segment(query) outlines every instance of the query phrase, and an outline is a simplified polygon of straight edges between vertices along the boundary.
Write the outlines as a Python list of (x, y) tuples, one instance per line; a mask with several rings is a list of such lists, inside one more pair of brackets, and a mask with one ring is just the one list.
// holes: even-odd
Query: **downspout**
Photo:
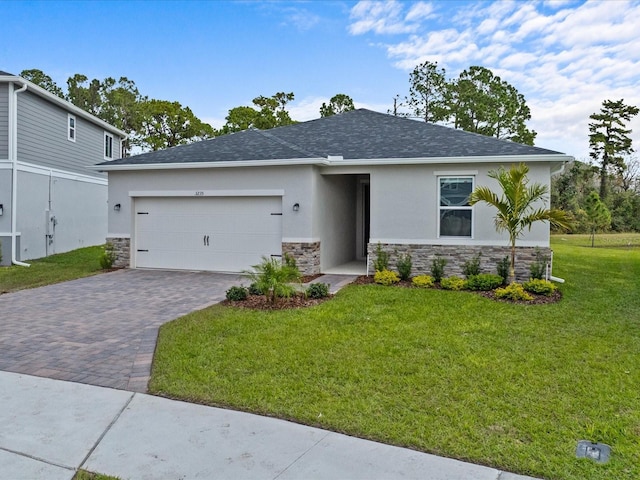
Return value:
[[(553, 265), (553, 251), (551, 251), (551, 257), (550, 262), (547, 266), (547, 279), (559, 283), (563, 283), (566, 281), (563, 279), (552, 275)], [(565, 169), (566, 162), (563, 161), (560, 167), (554, 171), (551, 172), (551, 175), (554, 175), (558, 173), (564, 173)]]
[(12, 193), (11, 216), (11, 260), (12, 264), (27, 267), (31, 265), (17, 260), (16, 256), (17, 216), (17, 178), (18, 170), (17, 147), (17, 94), (23, 92), (28, 89), (26, 82), (19, 90), (14, 90), (14, 83), (9, 83), (9, 100), (10, 104), (9, 113), (9, 133), (8, 137), (9, 154), (12, 165)]

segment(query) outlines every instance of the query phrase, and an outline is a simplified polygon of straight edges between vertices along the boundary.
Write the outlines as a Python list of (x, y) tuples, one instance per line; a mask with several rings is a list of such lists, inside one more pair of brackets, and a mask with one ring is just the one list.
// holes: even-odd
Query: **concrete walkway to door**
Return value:
[(0, 295), (0, 370), (139, 392), (146, 391), (159, 326), (175, 318), (223, 300), (227, 289), (241, 281), (239, 275), (202, 272), (186, 272), (143, 270), (122, 270), (43, 287)]

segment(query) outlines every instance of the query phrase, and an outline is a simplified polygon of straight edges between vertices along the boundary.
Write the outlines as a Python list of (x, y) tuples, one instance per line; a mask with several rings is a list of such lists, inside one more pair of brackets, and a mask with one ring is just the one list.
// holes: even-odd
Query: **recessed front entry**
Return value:
[(199, 198), (169, 197), (135, 198), (135, 243), (133, 255), (135, 267), (218, 271), (225, 272), (240, 272), (260, 262), (262, 256), (280, 256), (282, 247), (282, 197), (205, 197)]

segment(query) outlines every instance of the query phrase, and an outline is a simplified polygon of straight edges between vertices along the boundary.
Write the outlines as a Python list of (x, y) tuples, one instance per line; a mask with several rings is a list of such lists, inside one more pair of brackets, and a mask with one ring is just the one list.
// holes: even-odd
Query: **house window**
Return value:
[(76, 141), (76, 120), (75, 116), (68, 114), (68, 140), (74, 142)]
[(113, 136), (105, 132), (104, 137), (104, 158), (107, 159), (113, 159)]
[(439, 185), (439, 237), (472, 237), (472, 222), (473, 208), (469, 203), (469, 197), (473, 189), (473, 177), (439, 177), (438, 181)]

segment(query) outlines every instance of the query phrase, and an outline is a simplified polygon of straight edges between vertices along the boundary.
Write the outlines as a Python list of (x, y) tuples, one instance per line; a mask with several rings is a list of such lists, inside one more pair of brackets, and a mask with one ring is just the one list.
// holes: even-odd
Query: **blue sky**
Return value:
[[(350, 1), (241, 1), (85, 2), (63, 1), (25, 2), (0, 0), (3, 22), (0, 32), (0, 69), (17, 74), (23, 69), (40, 68), (64, 88), (67, 77), (80, 72), (92, 78), (125, 76), (135, 81), (141, 92), (149, 97), (177, 101), (192, 108), (200, 118), (219, 128), (230, 107), (249, 105), (254, 97), (283, 91), (296, 93), (290, 111), (294, 119), (302, 121), (318, 117), (321, 103), (337, 93), (347, 93), (358, 106), (384, 112), (392, 106), (394, 95), (408, 95), (410, 70), (424, 60), (437, 61), (452, 78), (471, 65), (483, 65), (517, 88), (525, 97), (533, 113), (529, 126), (538, 132), (536, 145), (562, 151), (583, 160), (588, 154), (588, 115), (599, 110), (603, 100), (624, 98), (626, 103), (640, 106), (640, 1), (473, 1), (362, 2)], [(640, 149), (640, 118), (631, 123), (636, 148)]]

